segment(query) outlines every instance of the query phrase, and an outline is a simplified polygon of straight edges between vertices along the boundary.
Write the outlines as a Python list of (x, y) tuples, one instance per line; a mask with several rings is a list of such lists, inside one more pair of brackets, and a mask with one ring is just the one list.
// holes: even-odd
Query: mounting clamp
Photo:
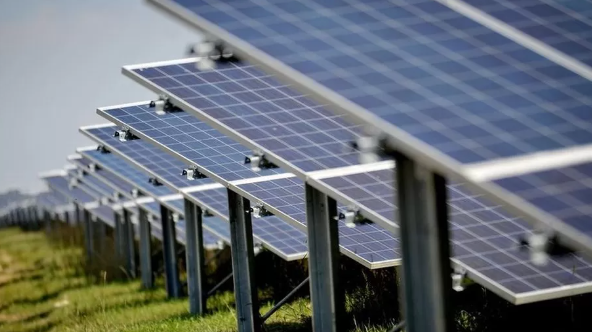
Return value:
[(254, 247), (253, 250), (254, 248), (253, 252), (254, 250), (254, 255), (256, 255), (263, 251), (263, 247), (261, 243), (254, 243)]
[(453, 290), (459, 292), (463, 291), (466, 287), (467, 285), (466, 278), (467, 270), (461, 267), (455, 267), (453, 272), (451, 275), (452, 282), (452, 286)]
[(249, 211), (254, 218), (258, 218), (274, 215), (266, 209), (261, 203), (256, 203), (251, 207)]
[(210, 70), (215, 68), (216, 62), (237, 62), (238, 60), (234, 53), (233, 49), (220, 40), (212, 40), (207, 39), (195, 44), (189, 48), (189, 54), (198, 57), (198, 60), (196, 66), (198, 70)]
[(245, 157), (244, 164), (249, 164), (251, 165), (251, 169), (255, 172), (259, 172), (260, 170), (265, 169), (277, 168), (278, 166), (274, 164), (268, 160), (267, 159), (264, 154), (258, 151), (253, 151), (253, 155)]
[(156, 178), (152, 177), (150, 178), (149, 178), (148, 182), (154, 186), (160, 186), (164, 185)]
[(221, 240), (217, 240), (216, 245), (217, 245), (217, 249), (219, 250), (223, 250), (225, 248), (226, 244)]
[(101, 153), (106, 154), (111, 152), (103, 145), (99, 145), (96, 150), (100, 152)]
[(79, 177), (84, 177), (86, 175), (85, 171), (81, 168), (78, 168), (77, 172)]
[(150, 102), (149, 107), (154, 108), (155, 108), (155, 112), (159, 115), (165, 115), (163, 114), (179, 111), (179, 109), (173, 105), (170, 101), (168, 96), (164, 95), (159, 95), (157, 100), (154, 100)]
[(344, 209), (345, 210), (339, 212), (338, 216), (334, 219), (338, 220), (342, 220), (344, 221), (346, 226), (350, 228), (352, 228), (356, 227), (356, 224), (360, 222), (364, 219), (362, 215), (360, 213), (358, 208), (354, 206), (352, 207), (348, 207)]
[(100, 205), (109, 205), (110, 203), (110, 199), (107, 197), (101, 197), (99, 201)]
[(377, 162), (381, 160), (381, 158), (384, 154), (383, 148), (384, 146), (384, 139), (378, 136), (361, 136), (354, 142), (350, 142), (350, 147), (354, 150), (359, 150), (359, 161), (363, 164)]
[(98, 166), (94, 163), (90, 163), (88, 166), (89, 169), (91, 173), (94, 173), (98, 168)]
[(138, 189), (134, 188), (131, 190), (131, 194), (133, 198), (138, 198), (140, 195), (140, 193)]
[(137, 139), (139, 138), (135, 136), (128, 127), (123, 127), (122, 129), (115, 132), (113, 136), (116, 137), (118, 137), (121, 142), (125, 142), (131, 140)]
[(171, 214), (171, 218), (175, 224), (176, 223), (180, 220), (180, 217), (178, 213), (174, 212), (172, 212)]
[(113, 194), (113, 198), (115, 201), (119, 201), (121, 199), (121, 195), (118, 191), (114, 191)]
[(203, 217), (210, 217), (214, 216), (209, 210), (205, 209), (204, 209), (202, 213)]
[(197, 166), (190, 166), (189, 168), (185, 169), (182, 170), (181, 175), (186, 177), (188, 180), (192, 180), (206, 178), (206, 176), (198, 170)]

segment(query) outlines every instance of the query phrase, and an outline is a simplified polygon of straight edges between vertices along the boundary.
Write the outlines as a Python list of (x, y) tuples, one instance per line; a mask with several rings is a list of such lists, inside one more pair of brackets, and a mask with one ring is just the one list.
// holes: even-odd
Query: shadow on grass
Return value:
[(268, 323), (263, 325), (262, 331), (269, 332), (305, 332), (312, 331), (312, 324), (309, 318), (308, 320), (301, 322), (274, 322)]

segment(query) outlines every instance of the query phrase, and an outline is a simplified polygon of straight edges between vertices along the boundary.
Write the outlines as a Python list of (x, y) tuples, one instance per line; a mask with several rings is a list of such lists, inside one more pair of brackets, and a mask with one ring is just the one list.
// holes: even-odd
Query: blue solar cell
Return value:
[[(255, 143), (267, 152), (271, 152), (302, 171), (308, 171), (352, 165), (358, 163), (357, 153), (350, 148), (349, 144), (359, 136), (362, 127), (345, 122), (342, 116), (335, 115), (251, 65), (243, 65), (231, 64), (223, 65), (216, 71), (202, 72), (196, 71), (194, 63), (182, 63), (176, 65), (134, 70), (137, 75), (154, 80), (155, 84), (159, 84), (161, 78), (170, 79), (176, 86), (172, 88), (159, 87), (189, 103), (187, 108), (203, 113), (241, 136)], [(141, 110), (129, 109), (124, 112), (115, 109), (110, 115), (127, 124), (134, 121), (129, 113), (140, 114)], [(196, 85), (185, 85), (183, 77), (192, 77), (196, 79)], [(190, 122), (204, 126), (199, 120), (195, 119)], [(179, 96), (177, 86), (185, 91)], [(168, 76), (175, 71), (178, 75)]]
[[(338, 225), (339, 229), (339, 242), (344, 254), (364, 264), (373, 268), (379, 267), (392, 266), (400, 263), (401, 251), (399, 239), (393, 236), (386, 230), (372, 223), (360, 225), (354, 228), (347, 227), (341, 220)], [(293, 219), (304, 227), (306, 226), (306, 207), (304, 182), (298, 178), (280, 179), (239, 185), (238, 187), (248, 193), (267, 206), (273, 207)], [(393, 191), (391, 186), (388, 192), (384, 190), (376, 193), (379, 194), (385, 193), (392, 198)]]
[(114, 210), (110, 207), (106, 205), (102, 205), (98, 207), (93, 209), (90, 209), (89, 212), (94, 215), (98, 218), (103, 222), (112, 227), (115, 227), (115, 223)]
[(138, 139), (122, 142), (112, 134), (118, 129), (115, 125), (95, 128), (83, 129), (83, 132), (99, 143), (107, 146), (109, 150), (124, 156), (129, 160), (137, 167), (141, 167), (145, 171), (150, 173), (159, 180), (175, 189), (203, 184), (212, 182), (208, 179), (189, 180), (182, 176), (181, 171), (188, 166), (158, 148), (142, 140)]
[(113, 197), (114, 191), (111, 186), (108, 185), (102, 181), (95, 177), (93, 173), (89, 173), (86, 171), (84, 175), (80, 176), (78, 169), (69, 172), (70, 176), (78, 179), (88, 187), (92, 189), (93, 191), (101, 196), (109, 197)]
[(588, 237), (592, 237), (592, 163), (584, 163), (582, 164), (542, 171), (496, 180), (494, 182), (509, 191), (545, 212), (555, 217)]
[(158, 144), (172, 151), (181, 156), (183, 160), (189, 163), (197, 163), (201, 172), (212, 175), (225, 181), (229, 181), (262, 176), (283, 172), (280, 168), (256, 172), (252, 171), (249, 165), (244, 164), (245, 157), (251, 155), (251, 151), (193, 116), (184, 112), (176, 112), (159, 115), (147, 105), (132, 106), (106, 109), (98, 112), (108, 119), (130, 128), (136, 134), (147, 140)]
[[(218, 247), (218, 242), (220, 239), (215, 234), (211, 232), (206, 229), (203, 229), (203, 245), (206, 250), (214, 249)], [(176, 229), (176, 237), (178, 242), (186, 246), (185, 219), (180, 219), (175, 225)]]
[(78, 188), (70, 188), (69, 183), (67, 178), (63, 176), (53, 176), (49, 177), (45, 177), (43, 180), (45, 180), (50, 188), (60, 193), (65, 196), (70, 200), (76, 203), (87, 203), (95, 201), (93, 197), (84, 191)]
[(165, 205), (175, 212), (181, 215), (184, 215), (185, 211), (184, 206), (184, 200), (182, 199), (176, 199), (174, 200), (168, 200), (165, 202), (163, 203), (167, 204)]
[(543, 42), (549, 46), (588, 65), (592, 65), (592, 39), (591, 35), (592, 29), (592, 4), (587, 1), (577, 1), (577, 6), (572, 5), (576, 2), (524, 0), (519, 1), (509, 0), (482, 1), (476, 0), (466, 0), (464, 1), (485, 13), (534, 38)]
[(160, 218), (160, 203), (156, 202), (152, 202), (140, 204), (145, 210), (154, 216)]
[[(461, 184), (452, 184), (448, 187), (452, 260), (466, 268), (470, 276), (487, 287), (493, 287), (504, 292), (509, 291), (512, 296), (533, 291), (543, 291), (556, 292), (555, 297), (569, 295), (561, 292), (560, 287), (584, 283), (592, 281), (592, 275), (588, 273), (592, 268), (592, 263), (577, 255), (553, 257), (547, 266), (542, 267), (531, 264), (529, 251), (520, 247), (520, 240), (532, 233), (532, 229), (524, 220), (508, 215), (501, 206), (492, 204), (479, 195), (471, 195)], [(349, 192), (351, 196), (365, 198), (364, 203), (359, 205), (362, 211), (375, 204), (382, 206), (386, 204), (390, 205), (391, 213), (384, 214), (396, 222), (395, 206), (396, 198), (394, 170), (379, 171), (322, 179), (327, 185), (342, 192)], [(384, 199), (381, 189), (375, 189), (376, 184), (392, 184), (388, 198)], [(484, 283), (480, 275), (492, 279)], [(520, 299), (529, 302), (528, 295)], [(570, 278), (563, 278), (567, 274)]]
[[(268, 216), (259, 218), (252, 218), (252, 225), (253, 235), (256, 240), (264, 245), (269, 249), (281, 255), (286, 259), (296, 259), (304, 257), (307, 251), (307, 235), (302, 231), (285, 222), (281, 219), (275, 216)], [(228, 221), (228, 201), (226, 188), (215, 189), (188, 193), (201, 207), (223, 219)]]
[(102, 168), (114, 173), (119, 177), (126, 180), (129, 183), (138, 188), (144, 193), (154, 196), (162, 196), (175, 193), (172, 190), (165, 186), (154, 186), (148, 182), (150, 176), (149, 175), (138, 170), (124, 159), (112, 153), (104, 153), (99, 151), (87, 150), (79, 153), (92, 160)]
[(115, 190), (129, 198), (131, 198), (131, 193), (135, 187), (111, 172), (107, 170), (98, 168), (97, 166), (93, 172), (90, 165), (94, 163), (89, 159), (84, 157), (80, 157), (82, 158), (71, 159), (71, 162), (76, 165), (83, 169), (87, 170), (93, 174), (97, 178)]
[[(377, 116), (375, 120), (365, 119), (376, 125), (397, 127), (463, 164), (592, 143), (592, 123), (578, 120), (580, 114), (590, 112), (592, 82), (564, 68), (435, 1), (423, 0), (359, 3), (354, 6), (345, 1), (318, 2), (311, 0), (297, 0), (300, 10), (295, 12), (279, 0), (262, 2), (250, 1), (216, 2), (202, 0), (192, 1), (171, 1), (186, 7), (188, 16), (197, 15), (194, 19), (209, 21), (250, 45)], [(134, 70), (135, 74), (153, 83), (158, 90), (165, 90), (192, 105), (194, 110), (214, 117), (214, 110), (227, 107), (225, 103), (240, 104), (237, 98), (217, 98), (210, 92), (211, 84), (230, 83), (237, 78), (220, 74), (235, 65), (221, 65), (217, 72), (201, 73), (193, 66), (163, 66), (149, 70)], [(523, 130), (511, 131), (501, 125), (508, 120), (515, 120), (524, 125)], [(243, 128), (245, 124), (240, 121), (226, 125), (235, 128)], [(176, 94), (177, 89), (188, 94), (180, 96)], [(387, 135), (396, 132), (385, 129)], [(552, 117), (561, 121), (547, 121)]]

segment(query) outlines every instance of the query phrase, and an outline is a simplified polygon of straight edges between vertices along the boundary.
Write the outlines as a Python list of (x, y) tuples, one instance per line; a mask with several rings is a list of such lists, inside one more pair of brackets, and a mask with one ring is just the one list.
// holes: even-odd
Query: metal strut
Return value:
[(261, 321), (260, 319), (261, 325), (278, 310), (288, 301), (302, 288), (306, 285), (307, 285), (310, 279), (310, 277), (308, 277), (305, 279), (289, 293), (282, 299), (271, 308), (268, 312), (261, 316)]

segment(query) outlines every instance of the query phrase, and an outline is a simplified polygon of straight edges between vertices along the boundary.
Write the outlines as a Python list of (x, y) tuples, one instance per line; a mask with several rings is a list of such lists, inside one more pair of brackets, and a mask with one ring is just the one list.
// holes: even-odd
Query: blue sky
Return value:
[(10, 189), (18, 189), (28, 192), (36, 192), (46, 188), (36, 175), (40, 172), (63, 167), (67, 162), (65, 158), (79, 147), (93, 144), (77, 132), (80, 126), (107, 122), (94, 113), (97, 107), (151, 99), (155, 96), (121, 74), (121, 66), (128, 64), (183, 58), (188, 45), (200, 39), (197, 32), (184, 26), (140, 0), (0, 0), (0, 193)]

